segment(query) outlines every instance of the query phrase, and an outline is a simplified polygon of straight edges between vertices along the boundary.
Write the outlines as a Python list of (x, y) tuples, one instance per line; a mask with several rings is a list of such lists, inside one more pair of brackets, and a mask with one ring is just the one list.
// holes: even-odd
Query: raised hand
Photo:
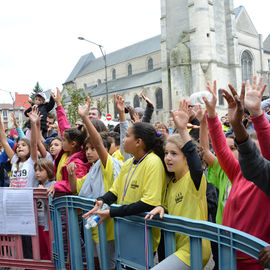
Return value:
[(245, 84), (242, 84), (241, 94), (240, 95), (240, 99), (236, 91), (231, 84), (228, 85), (231, 91), (232, 95), (230, 95), (227, 91), (223, 89), (222, 92), (223, 92), (223, 96), (226, 100), (228, 104), (228, 119), (230, 123), (233, 127), (238, 124), (242, 123), (242, 120), (244, 113), (243, 103), (242, 105), (244, 94), (245, 96)]
[(142, 122), (142, 119), (140, 117), (138, 113), (134, 113), (133, 116), (134, 120), (130, 120), (133, 122), (131, 123)]
[(150, 107), (153, 107), (153, 104), (148, 97), (147, 97), (145, 93), (141, 92), (141, 96), (147, 103)]
[(214, 118), (216, 115), (216, 110), (215, 112), (217, 100), (216, 82), (217, 81), (214, 81), (213, 86), (213, 88), (209, 81), (208, 83), (207, 81), (207, 85), (206, 87), (208, 91), (212, 94), (212, 97), (211, 101), (208, 101), (206, 97), (203, 97), (203, 101), (205, 102), (207, 111), (210, 118)]
[(203, 110), (203, 109), (201, 105), (196, 105), (193, 110), (194, 110), (195, 114), (196, 114), (196, 118), (197, 118), (199, 122), (206, 121), (206, 110)]
[(38, 123), (36, 122), (40, 121), (40, 111), (39, 113), (37, 105), (35, 105), (32, 107), (32, 111), (28, 113), (29, 118), (32, 123)]
[(17, 119), (16, 118), (13, 112), (12, 111), (11, 116), (13, 121), (14, 127), (15, 128), (17, 129), (18, 127)]
[(162, 206), (158, 206), (156, 207), (152, 210), (145, 216), (145, 220), (150, 219), (150, 221), (153, 217), (155, 215), (159, 214), (159, 217), (162, 219), (164, 215), (164, 211), (165, 212), (163, 207)]
[(252, 86), (250, 86), (250, 82), (248, 80), (246, 86), (245, 99), (244, 97), (245, 106), (251, 115), (252, 116), (258, 116), (262, 114), (261, 105), (261, 99), (265, 90), (267, 86), (265, 83), (263, 87), (262, 85), (263, 79), (261, 76), (257, 85), (257, 75), (253, 76)]
[(51, 91), (51, 95), (55, 102), (57, 106), (57, 107), (61, 106), (61, 93), (59, 88), (57, 86), (56, 89), (56, 94)]
[(87, 96), (87, 100), (86, 104), (82, 105), (79, 105), (78, 110), (78, 114), (82, 117), (80, 118), (87, 117), (88, 117), (88, 115), (91, 103), (91, 100), (89, 96)]
[(122, 96), (114, 94), (114, 99), (118, 113), (120, 114), (121, 112), (124, 113), (125, 111), (125, 102), (123, 98), (122, 97)]
[(188, 104), (187, 100), (183, 99), (185, 100), (181, 101), (180, 100), (179, 107), (178, 111), (171, 111), (172, 115), (175, 125), (176, 126), (178, 130), (183, 130), (187, 129), (187, 124), (189, 120), (188, 105)]

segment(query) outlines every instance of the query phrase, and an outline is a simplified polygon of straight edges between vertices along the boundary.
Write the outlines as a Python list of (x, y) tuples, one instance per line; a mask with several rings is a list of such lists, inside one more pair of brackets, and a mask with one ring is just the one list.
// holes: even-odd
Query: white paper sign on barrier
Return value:
[(5, 235), (9, 234), (14, 235), (36, 235), (36, 228), (34, 211), (33, 198), (33, 190), (31, 189), (28, 190), (22, 189), (3, 188), (5, 189), (0, 189), (0, 233)]

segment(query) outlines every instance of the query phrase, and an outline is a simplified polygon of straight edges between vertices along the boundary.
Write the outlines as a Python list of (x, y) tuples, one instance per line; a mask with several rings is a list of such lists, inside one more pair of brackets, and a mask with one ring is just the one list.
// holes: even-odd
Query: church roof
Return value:
[[(153, 70), (135, 74), (130, 76), (123, 77), (114, 80), (108, 81), (108, 92), (109, 94), (114, 93), (119, 93), (119, 92), (127, 90), (145, 86), (161, 82), (161, 68), (158, 68)], [(106, 87), (105, 83), (101, 83), (103, 84), (95, 85), (91, 86), (84, 90), (85, 93), (88, 94), (90, 93), (92, 97), (94, 97), (101, 96), (106, 94)], [(70, 102), (70, 97), (67, 97), (65, 101), (66, 102)]]
[(270, 33), (263, 43), (263, 47), (265, 51), (266, 49), (269, 53), (270, 52)]
[[(160, 43), (161, 39), (161, 35), (159, 35), (148, 39), (134, 44), (111, 53), (106, 55), (107, 65), (108, 66), (115, 65), (115, 64), (123, 62), (128, 61), (137, 57), (138, 57), (149, 54), (153, 52), (158, 51), (161, 49)], [(96, 71), (104, 68), (104, 62), (103, 57), (100, 57), (96, 59), (87, 64), (80, 72), (76, 77), (79, 77)]]
[(239, 6), (238, 8), (234, 9), (236, 22), (236, 27), (237, 31), (241, 31), (256, 36), (258, 35), (258, 33), (253, 23), (246, 10), (244, 6)]
[(72, 82), (86, 65), (88, 65), (91, 61), (95, 60), (95, 57), (92, 52), (85, 55), (81, 56), (79, 60), (66, 80), (65, 83)]
[(240, 6), (234, 9), (235, 17), (238, 17), (239, 13), (240, 15), (241, 9), (242, 11), (244, 7), (242, 6)]

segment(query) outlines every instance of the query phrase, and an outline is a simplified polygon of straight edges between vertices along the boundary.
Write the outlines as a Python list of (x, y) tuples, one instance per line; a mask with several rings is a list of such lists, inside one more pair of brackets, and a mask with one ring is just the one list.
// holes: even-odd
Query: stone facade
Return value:
[[(113, 94), (118, 93), (124, 97), (126, 102), (134, 106), (134, 98), (143, 90), (156, 106), (158, 89), (162, 89), (162, 106), (154, 113), (153, 122), (157, 120), (166, 122), (170, 114), (170, 110), (177, 108), (179, 99), (187, 97), (196, 92), (205, 90), (206, 81), (217, 80), (217, 88), (226, 88), (229, 82), (239, 90), (242, 81), (249, 78), (253, 75), (264, 76), (266, 82), (270, 85), (269, 77), (270, 59), (269, 37), (263, 42), (244, 7), (233, 8), (233, 0), (161, 0), (161, 35), (135, 44), (107, 55), (107, 74), (109, 98), (109, 113), (115, 114), (113, 99)], [(64, 85), (65, 87), (82, 88), (91, 93), (94, 101), (106, 102), (104, 62), (102, 58), (95, 59), (89, 54), (81, 58)], [(226, 102), (221, 102), (218, 108), (221, 114), (226, 111)], [(150, 71), (148, 67), (149, 59), (152, 59), (153, 66)], [(132, 65), (132, 75), (128, 74), (128, 65)], [(140, 101), (140, 106), (144, 107), (145, 103)], [(112, 78), (115, 71), (116, 78)], [(269, 95), (269, 86), (266, 94)]]

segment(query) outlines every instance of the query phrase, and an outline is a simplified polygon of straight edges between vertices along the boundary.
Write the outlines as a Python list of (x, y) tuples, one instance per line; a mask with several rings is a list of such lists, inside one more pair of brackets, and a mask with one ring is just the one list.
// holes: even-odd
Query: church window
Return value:
[(99, 85), (101, 84), (101, 80), (99, 78), (97, 81), (98, 86)]
[(116, 70), (114, 69), (112, 69), (112, 78), (113, 80), (116, 79)]
[(219, 105), (224, 105), (224, 99), (222, 95), (223, 94), (222, 89), (219, 89), (218, 92), (218, 101)]
[(246, 81), (248, 80), (252, 81), (253, 73), (252, 69), (253, 69), (252, 57), (250, 53), (246, 50), (242, 53), (241, 60), (242, 77), (242, 81)]
[(130, 64), (128, 64), (128, 76), (132, 75), (132, 65)]
[(158, 109), (162, 109), (163, 107), (163, 102), (162, 89), (160, 88), (158, 88), (155, 93), (156, 99), (156, 108)]
[(148, 60), (148, 70), (152, 70), (153, 68), (153, 60), (154, 59), (150, 58)]
[(134, 108), (139, 107), (140, 107), (140, 103), (139, 96), (137, 95), (135, 95), (133, 101), (133, 106)]

